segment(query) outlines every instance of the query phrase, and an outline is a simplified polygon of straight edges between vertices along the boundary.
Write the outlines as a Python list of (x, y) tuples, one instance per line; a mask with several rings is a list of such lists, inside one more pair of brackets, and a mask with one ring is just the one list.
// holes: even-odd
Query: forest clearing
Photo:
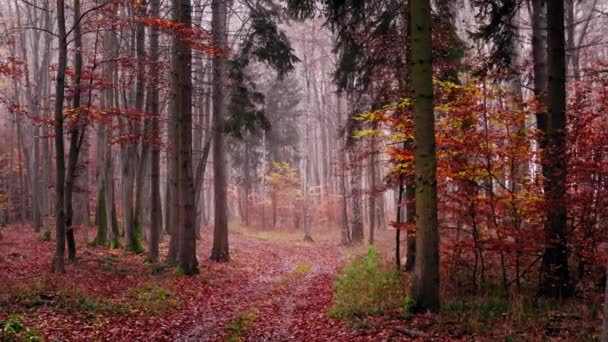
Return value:
[(547, 341), (608, 341), (608, 34), (608, 0), (0, 0), (0, 341)]

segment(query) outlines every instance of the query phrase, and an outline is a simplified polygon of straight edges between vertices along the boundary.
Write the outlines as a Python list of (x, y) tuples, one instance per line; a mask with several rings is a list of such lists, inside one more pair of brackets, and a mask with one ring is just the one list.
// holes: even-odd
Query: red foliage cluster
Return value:
[[(506, 90), (481, 80), (475, 80), (463, 86), (447, 82), (436, 82), (436, 139), (437, 143), (439, 208), (442, 243), (441, 247), (443, 266), (455, 289), (479, 290), (489, 285), (501, 286), (506, 292), (529, 284), (532, 288), (536, 283), (537, 266), (544, 246), (544, 205), (539, 148), (537, 142), (541, 138), (532, 121), (536, 108), (535, 104), (518, 101)], [(606, 239), (606, 216), (608, 212), (608, 200), (602, 195), (607, 189), (606, 175), (608, 170), (608, 141), (606, 77), (599, 75), (583, 83), (573, 85), (569, 99), (568, 156), (568, 197), (563, 199), (568, 205), (568, 225), (571, 238), (570, 250), (578, 267), (577, 282), (581, 287), (584, 276), (597, 274), (597, 268), (605, 259), (600, 243)], [(373, 115), (398, 131), (396, 139), (408, 141), (414, 138), (409, 101), (405, 100), (397, 110), (393, 108)], [(388, 151), (394, 163), (393, 179), (400, 174), (413, 174), (413, 151), (398, 144), (390, 144)], [(400, 223), (397, 228), (404, 229), (413, 228)]]

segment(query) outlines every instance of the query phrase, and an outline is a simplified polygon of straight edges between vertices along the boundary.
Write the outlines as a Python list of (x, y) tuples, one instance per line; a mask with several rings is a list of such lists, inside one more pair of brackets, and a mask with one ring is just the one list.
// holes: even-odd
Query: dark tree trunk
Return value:
[(59, 56), (57, 70), (55, 100), (54, 115), (56, 159), (56, 190), (55, 195), (56, 217), (56, 248), (52, 268), (53, 272), (65, 273), (64, 261), (65, 247), (65, 209), (64, 188), (63, 186), (65, 179), (64, 146), (63, 139), (63, 106), (64, 96), (65, 74), (67, 63), (67, 44), (65, 20), (65, 8), (63, 0), (57, 0), (57, 17), (59, 41)]
[[(225, 62), (224, 57), (214, 55), (213, 62), (213, 120), (214, 124), (213, 131), (214, 136), (213, 145), (214, 173), (215, 211), (214, 233), (211, 259), (215, 261), (228, 261), (230, 258), (229, 254), (228, 233), (227, 202), (226, 165), (224, 146), (223, 125), (225, 109)], [(227, 47), (226, 30), (226, 3), (222, 0), (212, 0), (212, 7), (213, 16), (212, 21), (212, 26), (213, 46), (217, 49), (223, 49)]]
[(567, 166), (566, 161), (566, 66), (564, 20), (564, 1), (548, 1), (547, 5), (548, 43), (548, 109), (547, 124), (544, 138), (546, 142), (542, 157), (543, 174), (545, 179), (544, 187), (546, 211), (545, 234), (545, 247), (541, 269), (541, 282), (539, 292), (542, 295), (555, 298), (563, 298), (570, 297), (573, 292), (568, 269), (566, 187)]

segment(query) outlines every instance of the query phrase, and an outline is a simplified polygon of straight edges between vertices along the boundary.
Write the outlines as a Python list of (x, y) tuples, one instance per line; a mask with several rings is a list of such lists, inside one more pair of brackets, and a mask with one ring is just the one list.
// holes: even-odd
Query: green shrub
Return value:
[(21, 322), (18, 316), (12, 315), (10, 318), (4, 321), (0, 321), (0, 341), (12, 342), (23, 341), (23, 342), (28, 341), (33, 342), (42, 341), (42, 337), (37, 331), (26, 326)]
[(391, 267), (381, 264), (376, 248), (370, 247), (366, 256), (356, 259), (340, 272), (335, 283), (335, 291), (334, 304), (330, 312), (330, 316), (341, 318), (359, 317), (378, 314), (388, 310), (400, 308), (407, 312), (411, 310), (412, 302), (406, 295), (405, 288), (400, 279), (398, 272)]

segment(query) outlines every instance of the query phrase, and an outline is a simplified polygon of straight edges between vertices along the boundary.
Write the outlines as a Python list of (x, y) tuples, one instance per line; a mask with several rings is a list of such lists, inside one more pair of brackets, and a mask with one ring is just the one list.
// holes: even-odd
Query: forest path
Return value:
[[(335, 244), (319, 243), (306, 243), (294, 236), (274, 236), (233, 232), (230, 236), (232, 262), (229, 263), (240, 276), (238, 281), (214, 281), (214, 286), (221, 286), (223, 291), (212, 291), (208, 299), (196, 308), (194, 326), (184, 334), (178, 337), (178, 341), (208, 341), (241, 340), (249, 341), (326, 340), (330, 336), (325, 336), (319, 331), (320, 327), (334, 338), (340, 329), (348, 336), (348, 330), (339, 326), (343, 323), (328, 319), (327, 315), (333, 296), (333, 282), (335, 273), (340, 263), (340, 253)], [(199, 248), (199, 260), (206, 258), (205, 252), (209, 250), (206, 243), (200, 243)]]

